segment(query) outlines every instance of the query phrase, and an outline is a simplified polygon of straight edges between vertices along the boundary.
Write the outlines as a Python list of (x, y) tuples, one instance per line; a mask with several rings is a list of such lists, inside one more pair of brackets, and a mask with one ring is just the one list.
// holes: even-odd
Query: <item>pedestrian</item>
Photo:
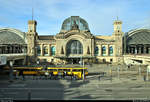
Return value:
[(63, 77), (60, 76), (62, 76), (60, 71), (59, 73), (58, 71), (58, 78), (62, 79), (61, 78)]
[(22, 72), (22, 77), (24, 81), (25, 79), (23, 72), (23, 69)]
[(73, 76), (73, 80), (76, 80), (76, 76), (74, 74)]
[(101, 75), (99, 75), (99, 82), (101, 79)]
[(144, 77), (143, 78), (145, 82), (146, 80), (146, 75), (144, 75)]
[(19, 76), (21, 76), (24, 81), (24, 77), (23, 70), (20, 70)]
[(104, 77), (105, 73), (106, 72), (102, 72), (102, 76)]
[(49, 79), (51, 79), (51, 73), (49, 73)]
[(53, 72), (50, 72), (50, 79), (54, 78), (53, 77)]
[(90, 63), (90, 67), (92, 67), (92, 63)]
[(15, 70), (15, 77), (17, 80), (18, 76), (18, 72), (19, 71)]
[(45, 78), (48, 79), (49, 74), (47, 70), (45, 73)]
[(63, 74), (63, 79), (65, 79), (66, 73), (66, 71), (64, 71)]
[(130, 67), (130, 65), (128, 65), (128, 70)]

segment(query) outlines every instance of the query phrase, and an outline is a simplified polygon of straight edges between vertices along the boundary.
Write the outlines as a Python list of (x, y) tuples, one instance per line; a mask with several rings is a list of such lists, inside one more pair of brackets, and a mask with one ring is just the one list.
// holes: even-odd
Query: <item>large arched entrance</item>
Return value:
[(66, 48), (66, 53), (67, 51), (66, 55), (68, 56), (67, 60), (68, 62), (72, 62), (73, 64), (78, 63), (79, 63), (80, 59), (80, 57), (83, 53), (83, 46), (80, 41), (76, 40), (72, 40), (68, 42)]

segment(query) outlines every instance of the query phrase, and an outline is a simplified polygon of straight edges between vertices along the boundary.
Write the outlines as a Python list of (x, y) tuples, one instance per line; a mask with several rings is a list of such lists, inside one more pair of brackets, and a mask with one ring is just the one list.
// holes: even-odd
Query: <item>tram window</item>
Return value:
[(63, 70), (69, 72), (71, 70), (69, 69), (65, 69)]
[(29, 71), (36, 71), (33, 69), (29, 69)]
[(71, 71), (76, 71), (76, 69), (74, 69)]
[(82, 71), (79, 69), (73, 69), (73, 71)]
[(63, 69), (58, 69), (58, 71), (63, 71)]
[(53, 71), (57, 71), (57, 69), (53, 69)]
[(87, 71), (87, 69), (84, 69), (84, 71)]
[(78, 71), (81, 71), (81, 69), (78, 69)]
[(49, 71), (53, 71), (53, 69), (48, 69)]

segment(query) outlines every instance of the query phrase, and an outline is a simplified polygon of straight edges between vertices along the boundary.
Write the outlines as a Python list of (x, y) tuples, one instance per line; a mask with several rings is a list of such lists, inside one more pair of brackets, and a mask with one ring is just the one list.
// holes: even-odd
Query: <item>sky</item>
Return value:
[(150, 29), (150, 0), (0, 0), (0, 28), (5, 27), (13, 28), (21, 30), (23, 32), (27, 32), (28, 26), (28, 20), (32, 20), (32, 7), (34, 8), (33, 13), (33, 19), (37, 21), (37, 31), (39, 35), (55, 35), (60, 32), (62, 24), (64, 20), (71, 16), (79, 16), (87, 21), (90, 30), (93, 35), (112, 35), (113, 31), (113, 23), (117, 18), (118, 17), (123, 22), (122, 29), (123, 32), (127, 32), (130, 30), (135, 29), (146, 28)]

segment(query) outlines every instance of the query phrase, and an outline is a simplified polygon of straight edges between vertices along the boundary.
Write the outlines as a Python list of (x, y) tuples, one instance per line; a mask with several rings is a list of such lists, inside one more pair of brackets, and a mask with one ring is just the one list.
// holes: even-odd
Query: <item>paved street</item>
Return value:
[[(20, 79), (14, 80), (15, 81), (11, 84), (8, 80), (9, 77), (7, 76), (0, 77), (0, 98), (2, 99), (7, 98), (17, 100), (82, 100), (80, 99), (89, 100), (131, 100), (136, 99), (145, 100), (150, 99), (150, 81), (144, 81), (143, 79), (143, 75), (139, 76), (137, 68), (139, 67), (134, 67), (131, 69), (125, 70), (124, 66), (120, 71), (119, 76), (118, 78), (118, 74), (116, 71), (116, 66), (111, 66), (113, 67), (109, 68), (105, 65), (104, 65), (100, 67), (95, 65), (90, 68), (93, 68), (89, 70), (89, 74), (84, 81), (82, 80), (52, 80), (40, 79), (34, 80), (30, 77), (26, 78), (24, 81)], [(105, 76), (100, 77), (99, 78), (101, 72), (106, 72)], [(110, 69), (112, 69), (112, 73), (110, 73)], [(143, 69), (141, 70), (144, 70), (144, 66)]]
[(145, 82), (142, 80), (131, 81), (131, 80), (120, 79), (106, 80), (91, 80), (87, 78), (85, 81), (80, 80), (76, 81), (66, 80), (24, 80), (26, 81), (19, 80), (12, 82), (14, 83), (9, 83), (8, 81), (4, 81), (4, 80), (0, 82), (0, 98), (8, 98), (18, 100), (30, 100), (28, 99), (35, 100), (58, 100), (56, 99), (63, 100), (76, 100), (80, 99), (109, 100), (126, 100), (131, 99), (129, 100), (136, 99), (150, 99), (150, 82)]

